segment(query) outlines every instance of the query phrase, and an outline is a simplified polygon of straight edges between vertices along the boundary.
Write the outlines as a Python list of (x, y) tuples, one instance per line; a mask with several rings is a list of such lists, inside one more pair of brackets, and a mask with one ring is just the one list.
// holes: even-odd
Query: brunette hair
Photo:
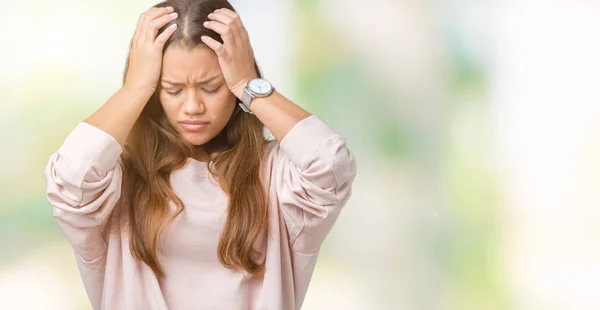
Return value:
[[(155, 91), (130, 133), (120, 162), (123, 173), (122, 193), (120, 203), (121, 215), (120, 228), (128, 230), (131, 252), (135, 259), (142, 261), (150, 267), (159, 278), (165, 275), (158, 259), (161, 236), (173, 219), (183, 211), (183, 204), (173, 191), (169, 179), (172, 171), (182, 167), (189, 157), (194, 157), (196, 146), (183, 139), (169, 123)], [(229, 198), (226, 221), (221, 234), (218, 246), (218, 257), (222, 265), (229, 269), (244, 270), (250, 274), (258, 274), (264, 272), (264, 261), (260, 261), (255, 246), (267, 228), (267, 200), (260, 176), (261, 159), (267, 143), (264, 134), (264, 125), (252, 114), (243, 112), (236, 101), (235, 110), (223, 131), (203, 146), (210, 157), (208, 164), (210, 173), (216, 178)], [(219, 8), (235, 9), (227, 0), (169, 0), (156, 5), (156, 7), (172, 6), (180, 17), (160, 29), (159, 33), (172, 24), (177, 23), (178, 29), (168, 40), (163, 51), (173, 44), (186, 48), (193, 48), (203, 45), (201, 36), (208, 36), (222, 43), (221, 35), (203, 26), (208, 14)], [(123, 84), (126, 78), (129, 59), (127, 59)], [(261, 76), (257, 63), (253, 61), (257, 72)]]

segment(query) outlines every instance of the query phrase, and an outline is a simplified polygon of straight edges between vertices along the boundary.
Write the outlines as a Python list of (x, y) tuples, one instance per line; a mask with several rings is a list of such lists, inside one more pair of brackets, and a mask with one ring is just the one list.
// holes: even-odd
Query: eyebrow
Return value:
[[(209, 83), (213, 81), (221, 76), (221, 74), (219, 74), (201, 81), (198, 81), (195, 83), (200, 84), (205, 84)], [(186, 83), (179, 82), (175, 82), (162, 79), (162, 82), (176, 86), (184, 85)]]

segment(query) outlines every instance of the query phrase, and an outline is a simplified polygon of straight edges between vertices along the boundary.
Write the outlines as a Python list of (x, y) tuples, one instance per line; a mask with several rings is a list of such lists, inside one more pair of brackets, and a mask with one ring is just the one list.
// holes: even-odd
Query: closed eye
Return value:
[(220, 85), (219, 87), (218, 87), (215, 89), (211, 90), (203, 89), (203, 91), (205, 91), (207, 93), (215, 93), (219, 91), (221, 87)]
[[(211, 90), (207, 89), (201, 89), (206, 93), (210, 93), (208, 94), (216, 93), (220, 90), (221, 86)], [(168, 94), (174, 96), (179, 95), (181, 93), (182, 89), (175, 91), (167, 91)]]

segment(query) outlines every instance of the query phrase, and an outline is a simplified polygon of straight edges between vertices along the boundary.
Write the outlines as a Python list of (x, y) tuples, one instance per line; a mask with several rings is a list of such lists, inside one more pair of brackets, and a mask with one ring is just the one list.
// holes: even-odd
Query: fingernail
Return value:
[(209, 13), (211, 14), (208, 14), (209, 19), (213, 14), (214, 13)]
[(167, 9), (165, 10), (171, 11), (169, 10), (173, 10), (173, 7), (169, 6), (165, 8)]
[(172, 17), (176, 17), (179, 15), (175, 12), (168, 14)]
[(204, 26), (208, 26), (209, 24), (209, 22), (207, 21), (203, 23)]
[(201, 38), (204, 42), (205, 41), (209, 38), (206, 36), (201, 36)]
[(172, 28), (177, 28), (177, 24), (173, 24), (168, 27)]

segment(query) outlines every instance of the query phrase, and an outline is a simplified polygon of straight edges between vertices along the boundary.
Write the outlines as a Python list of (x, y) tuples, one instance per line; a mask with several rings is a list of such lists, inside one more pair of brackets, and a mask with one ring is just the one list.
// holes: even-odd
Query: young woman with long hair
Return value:
[[(224, 0), (172, 0), (157, 4), (140, 16), (127, 59), (122, 88), (94, 113), (76, 126), (49, 160), (45, 172), (47, 183), (46, 197), (53, 207), (53, 215), (75, 251), (77, 264), (93, 309), (299, 309), (302, 305), (321, 245), (350, 196), (356, 169), (355, 161), (343, 138), (318, 118), (287, 99), (261, 77), (246, 30), (231, 4)], [(265, 127), (275, 139), (267, 139)]]

